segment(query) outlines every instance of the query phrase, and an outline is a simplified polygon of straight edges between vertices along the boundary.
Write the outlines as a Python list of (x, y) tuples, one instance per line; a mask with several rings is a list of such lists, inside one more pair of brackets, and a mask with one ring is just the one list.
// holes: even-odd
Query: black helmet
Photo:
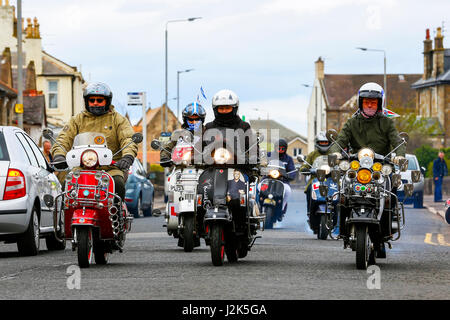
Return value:
[[(101, 115), (105, 114), (109, 111), (112, 99), (112, 92), (110, 88), (106, 84), (99, 82), (95, 82), (88, 84), (84, 90), (83, 95), (86, 110), (91, 113), (95, 115)], [(88, 99), (92, 96), (101, 96), (105, 97), (106, 101), (105, 106), (101, 107), (89, 107), (89, 103)]]
[[(206, 115), (206, 111), (205, 110), (199, 103), (195, 102), (191, 103), (185, 107), (182, 113), (183, 121), (183, 126), (188, 129), (194, 131), (204, 123)], [(196, 115), (200, 118), (200, 122), (193, 124), (192, 124), (188, 122), (188, 118), (192, 117), (192, 116)]]
[[(284, 139), (280, 139), (275, 143), (274, 148), (275, 146), (275, 151), (279, 153), (283, 154), (287, 152), (288, 144), (286, 140)], [(284, 152), (280, 152), (280, 147), (284, 148)]]
[(321, 154), (326, 154), (328, 151), (331, 145), (330, 141), (328, 140), (324, 131), (320, 131), (316, 136), (314, 141), (315, 147)]

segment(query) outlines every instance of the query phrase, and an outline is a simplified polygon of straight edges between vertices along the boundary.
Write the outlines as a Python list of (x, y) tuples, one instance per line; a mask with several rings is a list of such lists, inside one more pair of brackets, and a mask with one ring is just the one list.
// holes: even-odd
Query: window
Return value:
[(294, 157), (298, 157), (297, 156), (302, 154), (302, 148), (295, 148), (294, 147), (293, 152)]
[(48, 81), (48, 105), (50, 109), (54, 109), (58, 108), (58, 81), (54, 80), (50, 81)]
[(47, 163), (45, 158), (40, 150), (31, 138), (27, 136), (25, 136), (25, 138), (31, 147), (34, 153), (36, 158), (38, 161), (39, 167), (46, 170), (47, 168)]
[(16, 135), (19, 140), (21, 144), (25, 150), (29, 160), (30, 161), (32, 166), (37, 167), (39, 167), (38, 163), (30, 146), (26, 141), (24, 135), (21, 133), (17, 133)]
[(0, 161), (2, 161), (9, 160), (9, 156), (8, 151), (6, 145), (5, 138), (4, 140), (3, 132), (0, 132)]

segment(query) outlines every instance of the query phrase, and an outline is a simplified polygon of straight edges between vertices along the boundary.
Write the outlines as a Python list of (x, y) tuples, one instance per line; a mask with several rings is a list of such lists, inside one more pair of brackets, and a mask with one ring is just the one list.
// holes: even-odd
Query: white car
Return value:
[[(0, 126), (0, 240), (9, 243), (17, 243), (18, 250), (21, 255), (36, 255), (39, 251), (40, 238), (45, 238), (48, 250), (61, 250), (65, 248), (65, 242), (59, 241), (55, 235), (53, 219), (53, 211), (44, 203), (44, 195), (48, 194), (54, 197), (61, 192), (61, 186), (51, 167), (47, 162), (42, 152), (34, 142), (22, 129), (12, 126)], [(61, 222), (58, 218), (58, 225), (61, 229)]]

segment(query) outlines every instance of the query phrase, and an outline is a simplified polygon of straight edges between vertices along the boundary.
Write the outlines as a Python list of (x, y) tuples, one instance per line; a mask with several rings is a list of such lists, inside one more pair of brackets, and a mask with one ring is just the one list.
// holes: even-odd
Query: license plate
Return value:
[(269, 199), (265, 199), (263, 203), (265, 204), (269, 204), (274, 205), (276, 204), (275, 200)]

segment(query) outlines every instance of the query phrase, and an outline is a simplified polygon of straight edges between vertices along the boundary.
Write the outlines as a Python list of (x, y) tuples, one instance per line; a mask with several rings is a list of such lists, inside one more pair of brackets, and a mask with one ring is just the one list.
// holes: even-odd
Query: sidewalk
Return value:
[[(424, 195), (423, 205), (428, 209), (431, 213), (436, 214), (443, 218), (445, 222), (445, 202), (434, 202), (434, 195)], [(443, 200), (445, 201), (450, 198), (450, 195), (443, 195)]]

